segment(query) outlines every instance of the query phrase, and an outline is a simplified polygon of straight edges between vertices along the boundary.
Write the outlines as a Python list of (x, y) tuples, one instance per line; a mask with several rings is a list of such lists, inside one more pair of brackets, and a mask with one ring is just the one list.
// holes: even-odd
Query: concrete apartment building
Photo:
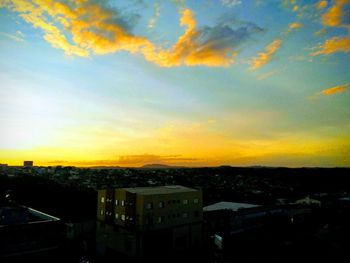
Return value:
[(141, 259), (148, 258), (161, 253), (180, 253), (189, 249), (199, 247), (201, 242), (202, 228), (202, 192), (197, 190), (177, 185), (169, 186), (126, 188), (98, 190), (97, 229), (97, 246), (100, 252), (104, 253), (113, 252), (118, 252), (133, 257)]

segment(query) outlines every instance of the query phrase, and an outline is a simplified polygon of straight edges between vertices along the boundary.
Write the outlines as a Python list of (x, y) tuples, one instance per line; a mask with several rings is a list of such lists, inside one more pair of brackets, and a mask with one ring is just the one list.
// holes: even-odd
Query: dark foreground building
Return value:
[(53, 263), (55, 256), (59, 252), (60, 246), (64, 238), (64, 226), (60, 219), (30, 208), (16, 205), (1, 207), (0, 210), (0, 262), (21, 262), (33, 260), (37, 262), (44, 262), (50, 259)]
[(161, 259), (163, 255), (172, 256), (186, 255), (200, 248), (202, 236), (202, 192), (197, 190), (177, 185), (170, 186), (127, 188), (100, 190), (98, 194), (97, 228), (96, 241), (98, 250), (101, 254), (113, 257), (119, 255), (126, 256), (127, 259), (140, 260), (154, 260)]

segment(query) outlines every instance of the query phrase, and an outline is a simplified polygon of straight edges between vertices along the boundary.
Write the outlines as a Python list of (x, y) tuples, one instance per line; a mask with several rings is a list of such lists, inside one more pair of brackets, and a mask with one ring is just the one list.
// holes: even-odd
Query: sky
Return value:
[(224, 165), (241, 166), (335, 167), (350, 166), (350, 0), (265, 0), (166, 0), (162, 1), (140, 0), (119, 1), (115, 0), (0, 0), (0, 163), (20, 165), (26, 160), (33, 160), (35, 165), (116, 166), (136, 167), (153, 163), (196, 167)]

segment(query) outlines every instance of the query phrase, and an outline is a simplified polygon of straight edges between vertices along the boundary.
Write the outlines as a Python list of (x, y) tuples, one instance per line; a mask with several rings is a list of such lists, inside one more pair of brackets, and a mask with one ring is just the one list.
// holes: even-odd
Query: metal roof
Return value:
[(208, 211), (227, 210), (237, 211), (240, 209), (245, 209), (249, 208), (258, 207), (261, 205), (250, 204), (244, 203), (226, 202), (220, 202), (213, 204), (205, 207), (204, 206), (203, 211), (208, 212)]
[(179, 193), (190, 192), (194, 192), (198, 190), (178, 185), (169, 185), (167, 186), (145, 187), (127, 188), (121, 188), (128, 192), (143, 195), (148, 195), (167, 194)]

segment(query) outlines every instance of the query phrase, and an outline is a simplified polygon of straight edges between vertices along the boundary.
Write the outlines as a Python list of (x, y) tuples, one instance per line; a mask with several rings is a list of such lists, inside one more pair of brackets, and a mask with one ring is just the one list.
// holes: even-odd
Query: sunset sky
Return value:
[(233, 165), (237, 166), (260, 165), (297, 167), (302, 166), (350, 166), (350, 0), (316, 1), (286, 0), (170, 0), (166, 1), (136, 0), (119, 1), (77, 0), (0, 0), (0, 162), (18, 166), (25, 160), (33, 160), (35, 165), (65, 165), (88, 166), (104, 165), (137, 166), (152, 163), (193, 166)]

